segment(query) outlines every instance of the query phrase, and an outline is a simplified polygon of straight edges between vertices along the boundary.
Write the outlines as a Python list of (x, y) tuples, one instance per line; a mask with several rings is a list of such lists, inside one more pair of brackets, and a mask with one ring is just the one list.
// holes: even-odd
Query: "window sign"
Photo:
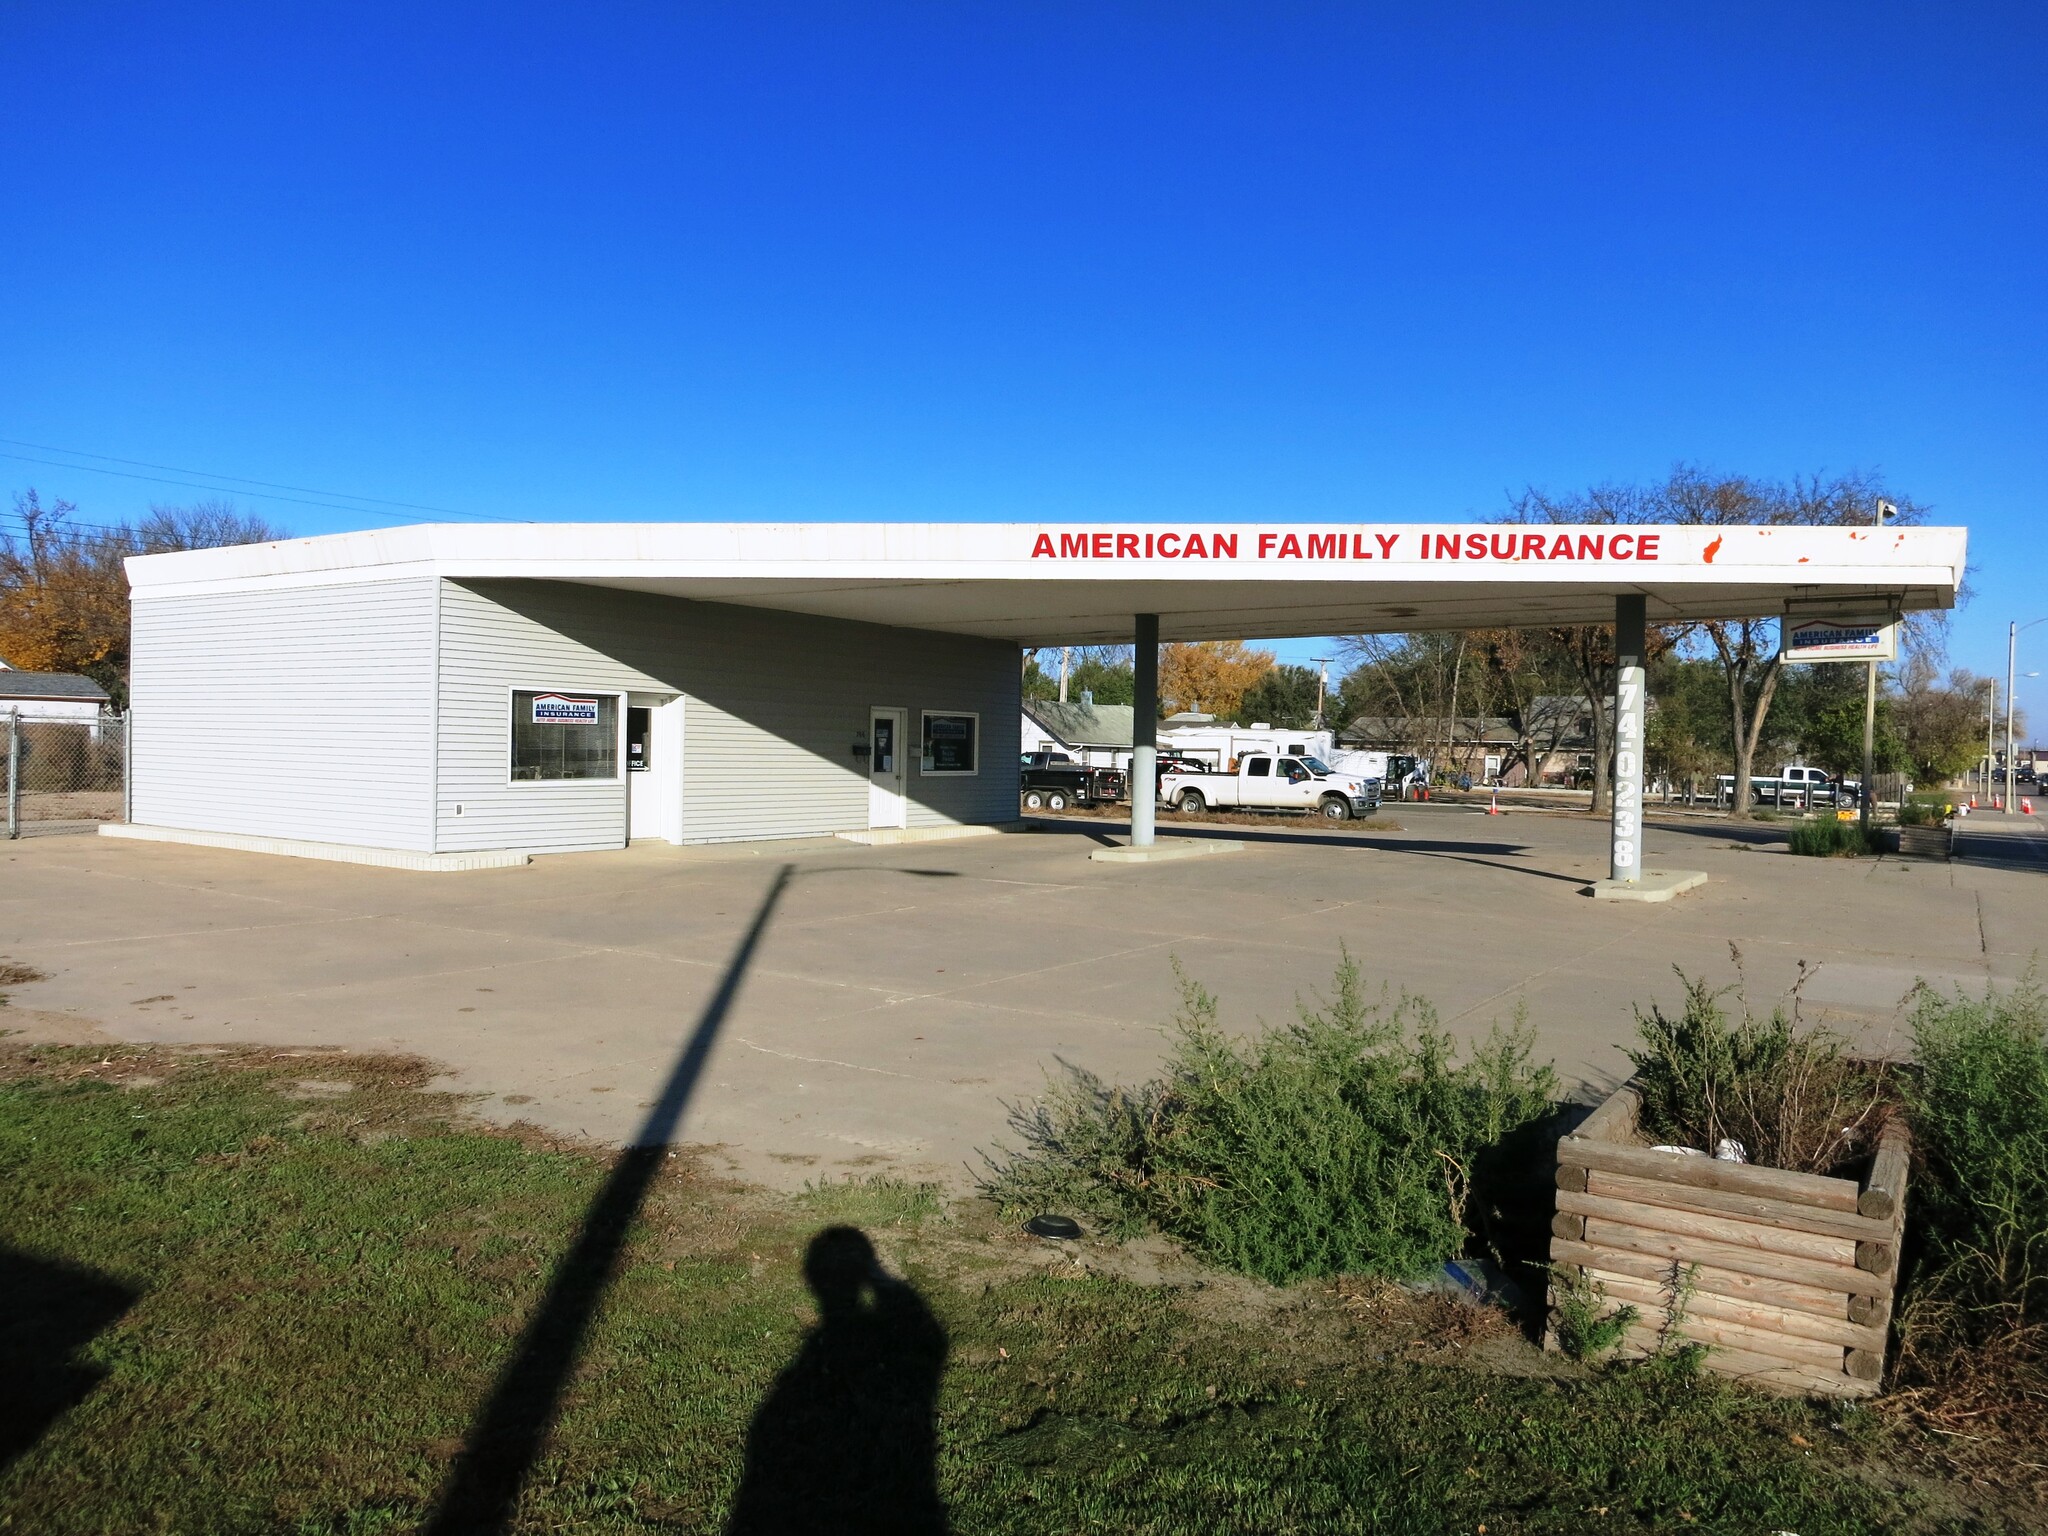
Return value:
[(616, 780), (619, 776), (619, 701), (616, 695), (568, 694), (535, 690), (512, 691), (509, 777), (516, 782), (575, 780)]
[(538, 693), (531, 695), (531, 721), (537, 725), (595, 725), (599, 723), (599, 699), (595, 697), (575, 697), (552, 693)]
[(972, 775), (978, 772), (978, 715), (971, 713), (944, 713), (926, 711), (922, 718), (921, 773), (932, 775)]

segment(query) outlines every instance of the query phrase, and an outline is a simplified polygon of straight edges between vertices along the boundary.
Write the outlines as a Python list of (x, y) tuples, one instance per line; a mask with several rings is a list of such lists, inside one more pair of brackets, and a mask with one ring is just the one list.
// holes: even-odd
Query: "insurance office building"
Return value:
[[(426, 526), (131, 558), (133, 771), (129, 820), (138, 828), (231, 846), (331, 845), (425, 855), (599, 851), (643, 839), (682, 843), (815, 836), (855, 829), (993, 824), (1016, 819), (1020, 651), (1013, 641), (792, 609), (863, 545), (858, 526), (562, 525)], [(886, 599), (836, 604), (825, 594), (817, 605), (887, 616)], [(801, 580), (775, 579), (793, 559)]]

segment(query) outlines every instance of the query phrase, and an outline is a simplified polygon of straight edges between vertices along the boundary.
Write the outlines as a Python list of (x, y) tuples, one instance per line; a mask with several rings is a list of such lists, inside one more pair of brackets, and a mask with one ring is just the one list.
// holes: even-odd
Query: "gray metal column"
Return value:
[(10, 841), (19, 837), (21, 822), (21, 759), (18, 710), (11, 710), (8, 715), (8, 733), (6, 747), (6, 836)]
[(1158, 617), (1150, 614), (1135, 615), (1133, 743), (1130, 784), (1131, 806), (1131, 847), (1150, 847), (1154, 842), (1157, 797), (1156, 726), (1158, 711)]
[(1614, 777), (1611, 832), (1611, 880), (1631, 884), (1642, 881), (1642, 801), (1646, 703), (1645, 637), (1646, 633), (1646, 598), (1640, 594), (1616, 597), (1616, 701), (1614, 731)]

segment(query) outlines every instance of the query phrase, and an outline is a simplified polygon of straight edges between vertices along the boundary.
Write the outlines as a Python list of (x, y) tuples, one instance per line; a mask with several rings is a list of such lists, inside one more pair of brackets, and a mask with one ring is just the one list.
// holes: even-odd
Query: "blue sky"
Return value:
[[(0, 254), (0, 469), (109, 519), (202, 492), (22, 459), (160, 474), (77, 452), (311, 488), (355, 512), (243, 496), (243, 504), (309, 534), (412, 516), (357, 496), (501, 517), (1454, 519), (1495, 514), (1510, 490), (1661, 476), (1677, 460), (1765, 476), (1870, 467), (1972, 532), (1978, 597), (1954, 625), (1953, 661), (2003, 672), (2005, 621), (2048, 615), (2040, 567), (2048, 525), (2048, 12), (2037, 6), (816, 5), (143, 6), (30, 0), (0, 10), (7, 107), (0, 173), (11, 224)], [(2048, 676), (2020, 696), (2048, 721)], [(2025, 638), (2048, 674), (2048, 624)]]

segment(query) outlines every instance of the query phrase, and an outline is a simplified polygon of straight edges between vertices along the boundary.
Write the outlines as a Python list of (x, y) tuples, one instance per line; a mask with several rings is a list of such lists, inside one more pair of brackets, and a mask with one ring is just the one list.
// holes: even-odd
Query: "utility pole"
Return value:
[(1991, 798), (1993, 768), (1995, 760), (1993, 739), (1996, 699), (1996, 681), (1987, 677), (1984, 681), (1987, 693), (1986, 747), (1982, 780), (1982, 793), (1987, 801)]
[(1068, 702), (1068, 692), (1070, 648), (1063, 646), (1060, 651), (1059, 702), (1064, 703)]
[[(1874, 724), (1879, 664), (1873, 659), (1867, 663), (1866, 697), (1862, 758), (1862, 781), (1858, 797), (1860, 830), (1867, 844), (1872, 830), (1872, 809), (1875, 796), (1874, 777)], [(1874, 521), (1880, 527), (1889, 519), (1897, 515), (1897, 508), (1888, 499), (1877, 498)]]
[(1327, 689), (1327, 670), (1329, 662), (1335, 658), (1310, 658), (1319, 665), (1318, 694), (1311, 728), (1317, 730), (1326, 729), (1325, 712), (1325, 704)]
[(2005, 786), (2004, 807), (2008, 816), (2014, 812), (2015, 779), (2014, 698), (2017, 633), (2041, 623), (2048, 623), (2048, 617), (2020, 624), (2015, 621), (2009, 622), (2009, 632), (2005, 738)]

